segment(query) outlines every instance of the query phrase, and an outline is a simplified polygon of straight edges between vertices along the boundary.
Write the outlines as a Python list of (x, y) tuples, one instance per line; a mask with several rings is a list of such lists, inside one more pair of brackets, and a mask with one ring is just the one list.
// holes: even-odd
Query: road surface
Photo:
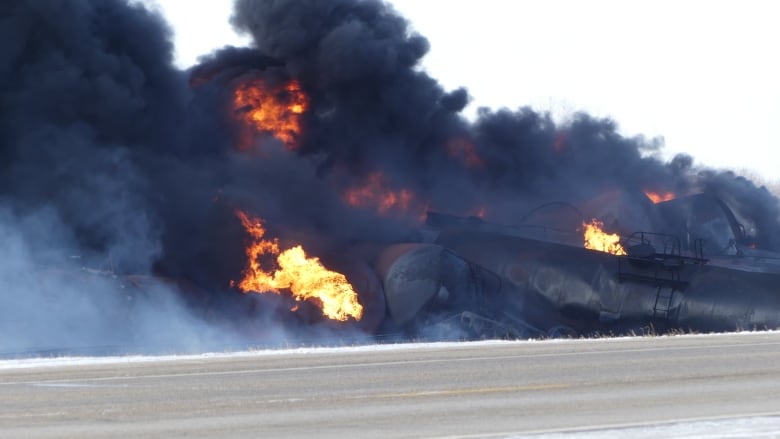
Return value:
[(780, 332), (707, 336), (506, 342), (385, 346), (184, 358), (164, 361), (117, 361), (106, 364), (62, 364), (4, 367), (0, 361), (0, 437), (18, 438), (101, 437), (317, 438), (508, 437), (543, 432), (588, 430), (718, 418), (743, 418), (780, 415)]

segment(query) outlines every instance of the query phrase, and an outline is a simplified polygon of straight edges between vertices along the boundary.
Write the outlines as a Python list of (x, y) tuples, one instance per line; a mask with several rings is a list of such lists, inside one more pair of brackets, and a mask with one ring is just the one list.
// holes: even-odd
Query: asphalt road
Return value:
[(506, 437), (545, 431), (581, 430), (714, 418), (780, 414), (780, 332), (731, 335), (535, 342), (474, 343), (262, 354), (223, 358), (193, 358), (168, 361), (0, 369), (0, 438), (100, 437), (319, 438)]

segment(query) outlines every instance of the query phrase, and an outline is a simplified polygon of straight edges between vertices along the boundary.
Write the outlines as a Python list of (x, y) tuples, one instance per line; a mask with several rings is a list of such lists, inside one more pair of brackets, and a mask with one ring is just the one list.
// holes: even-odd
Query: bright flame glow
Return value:
[(590, 223), (583, 222), (584, 232), (584, 246), (588, 249), (606, 252), (616, 255), (627, 255), (620, 242), (620, 236), (617, 234), (608, 234), (602, 230), (604, 223), (596, 219), (592, 219)]
[(348, 189), (344, 194), (344, 199), (350, 206), (357, 207), (374, 207), (382, 216), (392, 210), (400, 210), (404, 211), (408, 210), (414, 198), (413, 192), (403, 189), (396, 191), (391, 190), (387, 185), (382, 174), (377, 172), (370, 175), (365, 185)]
[[(296, 149), (301, 132), (301, 116), (308, 108), (308, 98), (303, 92), (299, 83), (293, 80), (281, 87), (272, 88), (259, 78), (248, 82), (240, 84), (234, 91), (234, 110), (241, 115), (244, 121), (258, 132), (271, 134), (283, 142), (288, 149)], [(241, 148), (248, 149), (248, 141)]]
[(568, 139), (568, 133), (563, 131), (560, 132), (556, 133), (553, 140), (552, 147), (555, 152), (559, 154), (564, 153)]
[(485, 219), (487, 212), (487, 210), (485, 206), (480, 206), (480, 207), (471, 211), (470, 210), (470, 215), (473, 216), (477, 217), (481, 219)]
[[(236, 214), (247, 232), (252, 238), (252, 243), (245, 249), (248, 260), (248, 266), (243, 272), (243, 278), (237, 286), (242, 292), (271, 292), (279, 294), (282, 289), (289, 290), (296, 301), (309, 300), (321, 308), (324, 315), (333, 320), (345, 321), (351, 318), (358, 320), (362, 319), (363, 308), (354, 289), (343, 274), (326, 269), (317, 257), (307, 257), (304, 250), (300, 245), (280, 252), (278, 239), (269, 240), (264, 238), (266, 231), (260, 218), (251, 218), (245, 213), (239, 210)], [(265, 255), (277, 256), (276, 261), (277, 268), (273, 272), (264, 270), (259, 259)]]
[(647, 197), (655, 204), (662, 202), (673, 200), (675, 198), (675, 194), (672, 192), (662, 192), (644, 191)]
[(479, 155), (473, 142), (470, 141), (464, 138), (456, 138), (449, 141), (446, 145), (447, 153), (452, 157), (460, 158), (466, 166), (471, 168), (478, 167), (484, 167), (485, 163)]

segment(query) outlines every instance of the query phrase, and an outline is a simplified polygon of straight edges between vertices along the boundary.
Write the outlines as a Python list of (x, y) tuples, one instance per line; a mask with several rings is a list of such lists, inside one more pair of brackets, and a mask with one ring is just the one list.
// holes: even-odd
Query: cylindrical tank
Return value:
[(642, 264), (641, 260), (570, 246), (495, 233), (469, 230), (450, 230), (440, 234), (436, 243), (452, 250), (467, 260), (493, 271), (515, 284), (527, 299), (534, 297), (547, 302), (560, 312), (564, 323), (581, 333), (598, 332), (626, 333), (652, 330), (663, 331), (674, 329), (701, 332), (780, 327), (780, 275), (751, 272), (706, 265), (702, 261), (668, 268), (661, 262)]
[[(383, 284), (389, 317), (397, 324), (413, 328), (417, 331), (446, 320), (458, 319), (472, 331), (463, 337), (489, 337), (503, 333), (509, 336), (544, 336), (549, 328), (537, 326), (536, 322), (556, 322), (555, 329), (560, 332), (560, 316), (544, 301), (529, 301), (518, 289), (515, 284), (496, 273), (464, 258), (446, 247), (433, 244), (400, 244), (386, 248), (376, 261), (375, 268)], [(525, 310), (534, 310), (530, 316)]]

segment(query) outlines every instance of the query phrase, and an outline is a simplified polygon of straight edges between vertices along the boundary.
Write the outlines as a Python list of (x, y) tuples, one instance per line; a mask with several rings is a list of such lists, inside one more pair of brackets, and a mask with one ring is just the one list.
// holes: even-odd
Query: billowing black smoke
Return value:
[[(733, 205), (757, 246), (780, 251), (780, 204), (767, 190), (737, 175), (694, 167), (691, 157), (679, 156), (667, 163), (659, 160), (657, 142), (620, 136), (613, 122), (580, 114), (564, 125), (528, 108), (482, 111), (473, 123), (459, 113), (469, 101), (465, 89), (447, 92), (419, 66), (429, 47), (425, 38), (410, 31), (407, 21), (381, 0), (236, 1), (233, 25), (253, 38), (252, 48), (225, 48), (204, 58), (201, 64), (184, 73), (173, 66), (170, 30), (160, 17), (138, 4), (119, 0), (45, 0), (33, 2), (6, 2), (0, 5), (0, 246), (0, 352), (41, 347), (109, 344), (198, 348), (277, 336), (273, 316), (286, 302), (243, 296), (229, 287), (243, 269), (245, 236), (233, 212), (239, 208), (265, 219), (271, 234), (285, 243), (302, 243), (312, 253), (328, 258), (368, 243), (407, 241), (426, 209), (469, 216), (481, 209), (492, 220), (510, 224), (538, 204), (556, 200), (579, 203), (611, 189), (642, 197), (642, 190), (713, 193)], [(252, 135), (246, 147), (246, 127), (233, 103), (235, 87), (258, 79), (269, 85), (298, 81), (310, 104), (301, 117), (302, 131), (293, 149), (271, 135)], [(345, 200), (349, 191), (377, 177), (388, 191), (408, 191), (407, 204), (386, 210)], [(127, 286), (128, 273), (144, 279), (143, 285)], [(164, 278), (188, 284), (173, 288)]]
[(242, 341), (230, 327), (242, 314), (223, 320), (188, 311), (190, 304), (207, 302), (211, 311), (217, 306), (195, 286), (175, 287), (161, 275), (192, 274), (189, 282), (199, 282), (197, 262), (211, 262), (205, 242), (216, 237), (210, 230), (212, 200), (225, 177), (227, 147), (224, 132), (217, 119), (198, 108), (187, 83), (187, 75), (173, 67), (170, 32), (160, 17), (140, 7), (121, 1), (77, 1), (5, 2), (0, 5), (0, 214), (2, 237), (0, 283), (0, 353), (59, 348), (80, 349), (121, 346), (131, 349), (202, 349)]

